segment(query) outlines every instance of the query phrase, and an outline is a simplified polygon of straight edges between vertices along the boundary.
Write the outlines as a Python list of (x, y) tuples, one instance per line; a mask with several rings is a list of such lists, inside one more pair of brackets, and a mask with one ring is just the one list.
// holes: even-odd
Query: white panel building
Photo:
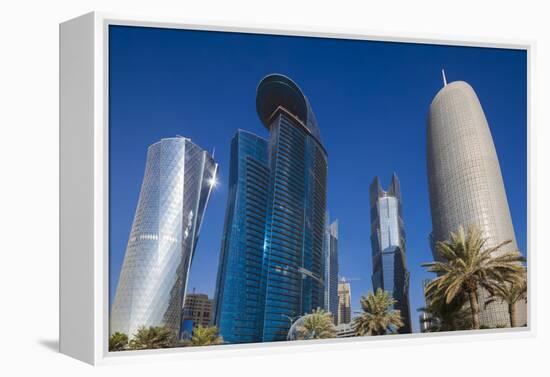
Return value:
[[(457, 230), (461, 226), (477, 225), (488, 239), (486, 247), (490, 247), (507, 240), (513, 241), (502, 250), (518, 250), (499, 163), (489, 126), (478, 98), (472, 87), (467, 82), (457, 81), (444, 86), (437, 94), (430, 105), (428, 120), (427, 142), (428, 175), (432, 225), (432, 242), (449, 239), (449, 233)], [(503, 303), (495, 303), (485, 306), (488, 292), (480, 292), (480, 324), (491, 327), (510, 324), (507, 305)], [(523, 303), (518, 309), (520, 324), (526, 321), (526, 307)]]

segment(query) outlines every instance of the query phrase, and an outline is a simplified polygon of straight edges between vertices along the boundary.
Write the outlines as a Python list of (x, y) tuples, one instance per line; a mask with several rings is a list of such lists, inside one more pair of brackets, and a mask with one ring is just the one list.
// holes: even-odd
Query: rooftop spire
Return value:
[(442, 69), (442, 75), (444, 87), (447, 85), (447, 81), (444, 69)]

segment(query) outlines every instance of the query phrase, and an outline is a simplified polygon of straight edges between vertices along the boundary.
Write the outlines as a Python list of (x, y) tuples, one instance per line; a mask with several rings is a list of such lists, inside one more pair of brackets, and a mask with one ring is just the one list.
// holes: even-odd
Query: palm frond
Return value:
[[(526, 260), (516, 251), (507, 251), (501, 250), (512, 242), (508, 239), (493, 246), (487, 246), (488, 239), (484, 237), (482, 231), (477, 226), (469, 226), (466, 232), (462, 226), (455, 232), (451, 232), (448, 240), (437, 242), (435, 247), (439, 261), (421, 264), (431, 272), (435, 273), (439, 276), (431, 281), (425, 288), (425, 296), (430, 301), (442, 304), (449, 305), (458, 297), (462, 297), (469, 293), (473, 297), (477, 296), (477, 291), (480, 287), (486, 290), (492, 295), (505, 295), (503, 288), (521, 285), (524, 273), (524, 268), (522, 263)], [(471, 307), (472, 323), (479, 324), (478, 315)]]

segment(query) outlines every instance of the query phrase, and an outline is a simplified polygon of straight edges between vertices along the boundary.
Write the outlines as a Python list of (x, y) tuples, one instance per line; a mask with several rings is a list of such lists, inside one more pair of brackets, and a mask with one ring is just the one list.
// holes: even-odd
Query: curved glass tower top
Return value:
[(325, 291), (324, 243), (326, 230), (327, 154), (321, 143), (316, 121), (308, 101), (296, 84), (286, 76), (271, 74), (261, 80), (257, 88), (256, 106), (260, 120), (269, 131), (269, 140), (240, 130), (232, 142), (229, 193), (216, 290), (216, 323), (224, 340), (229, 343), (243, 343), (286, 340), (290, 326), (289, 319), (309, 313), (319, 307), (324, 307)]
[(320, 133), (315, 116), (307, 98), (303, 93), (296, 83), (286, 76), (281, 74), (270, 74), (263, 78), (260, 82), (257, 89), (256, 106), (259, 117), (263, 124), (269, 129), (271, 122), (271, 118), (275, 111), (281, 106), (297, 117), (305, 127), (308, 132), (321, 144), (321, 138)]

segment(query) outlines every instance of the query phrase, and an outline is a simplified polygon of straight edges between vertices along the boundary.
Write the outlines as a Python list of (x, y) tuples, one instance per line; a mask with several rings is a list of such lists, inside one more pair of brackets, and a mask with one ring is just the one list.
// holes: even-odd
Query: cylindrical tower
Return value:
[[(490, 247), (506, 240), (513, 241), (503, 250), (517, 250), (515, 236), (498, 159), (489, 126), (478, 98), (471, 86), (465, 82), (457, 81), (444, 86), (435, 97), (430, 105), (427, 130), (427, 151), (429, 192), (433, 231), (431, 236), (433, 243), (449, 239), (450, 232), (455, 232), (462, 225), (465, 229), (472, 224), (478, 226), (488, 240), (486, 247)], [(501, 303), (493, 303), (485, 307), (487, 292), (480, 292), (480, 321), (483, 326), (494, 327), (509, 323), (508, 311), (506, 305)]]
[(138, 203), (128, 242), (118, 285), (110, 316), (110, 333), (121, 332), (127, 334), (131, 339), (140, 326), (165, 326), (179, 334), (182, 310), (190, 265), (195, 250), (203, 215), (212, 188), (216, 178), (217, 165), (209, 154), (186, 138), (176, 137), (161, 140), (148, 148), (146, 167)]

